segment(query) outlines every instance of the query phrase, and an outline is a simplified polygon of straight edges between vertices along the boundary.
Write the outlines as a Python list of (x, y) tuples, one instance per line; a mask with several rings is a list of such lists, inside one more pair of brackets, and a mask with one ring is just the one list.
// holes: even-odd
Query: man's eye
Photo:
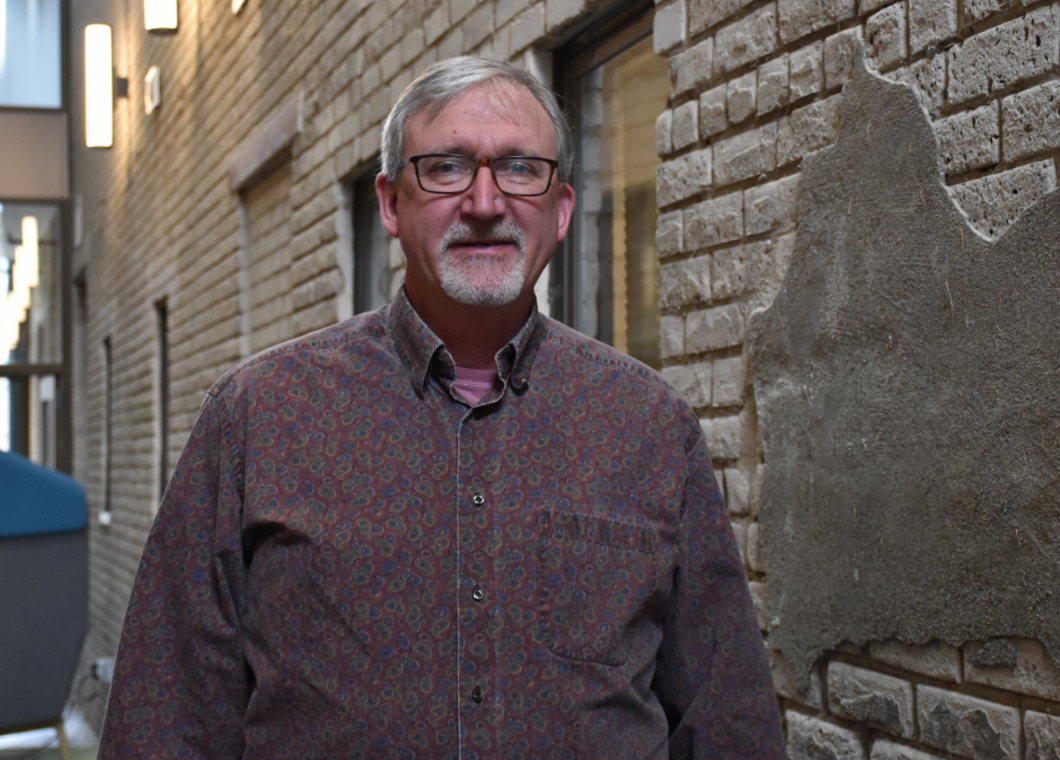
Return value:
[(432, 174), (446, 174), (457, 173), (465, 171), (465, 167), (458, 163), (450, 161), (430, 165), (428, 171)]

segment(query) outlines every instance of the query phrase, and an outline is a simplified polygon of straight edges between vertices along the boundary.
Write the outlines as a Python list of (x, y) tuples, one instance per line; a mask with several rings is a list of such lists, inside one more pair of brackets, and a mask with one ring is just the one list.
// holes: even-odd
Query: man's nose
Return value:
[(501, 215), (505, 212), (507, 197), (499, 188), (495, 181), (490, 167), (486, 165), (481, 165), (470, 187), (466, 193), (463, 204), (463, 212), (470, 216), (481, 219), (490, 219)]

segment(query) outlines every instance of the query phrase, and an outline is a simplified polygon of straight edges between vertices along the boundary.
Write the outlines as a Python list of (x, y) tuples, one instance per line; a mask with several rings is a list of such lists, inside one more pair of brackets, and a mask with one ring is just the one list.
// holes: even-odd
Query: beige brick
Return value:
[[(742, 356), (735, 356), (715, 361), (713, 370), (712, 405), (718, 407), (743, 406), (746, 384), (746, 369), (744, 360)], [(738, 504), (741, 510), (739, 514), (746, 514), (749, 506), (749, 489), (747, 477), (740, 473), (741, 489), (738, 494), (739, 498)], [(729, 509), (734, 512), (738, 511), (732, 502), (730, 497)]]
[(743, 200), (742, 193), (736, 192), (705, 201), (686, 209), (684, 219), (684, 243), (688, 250), (696, 250), (739, 239), (743, 236)]
[(771, 122), (757, 129), (741, 133), (713, 145), (713, 165), (715, 182), (719, 187), (771, 171), (776, 165), (777, 135), (777, 124)]
[(654, 48), (656, 53), (662, 54), (676, 47), (684, 42), (686, 38), (686, 11), (685, 0), (672, 0), (664, 5), (656, 6), (653, 27)]
[(1003, 143), (1006, 162), (1010, 162), (1047, 152), (1060, 146), (1060, 82), (1052, 81), (1005, 98), (1003, 102)]
[(746, 567), (746, 527), (742, 522), (736, 521), (732, 521), (731, 526), (735, 544), (739, 554), (741, 563)]
[(510, 33), (510, 48), (513, 53), (518, 53), (544, 36), (545, 32), (545, 18), (544, 5), (540, 3), (534, 5), (512, 23)]
[(849, 730), (823, 720), (789, 710), (786, 713), (788, 732), (788, 753), (791, 760), (818, 760), (823, 757), (832, 760), (866, 760), (865, 750), (857, 734)]
[(912, 684), (905, 680), (838, 661), (833, 661), (828, 665), (827, 677), (829, 710), (839, 716), (860, 724), (866, 724), (883, 730), (891, 734), (909, 739), (914, 737), (914, 697)]
[(906, 67), (889, 72), (888, 77), (894, 81), (912, 86), (919, 95), (923, 105), (930, 114), (934, 114), (943, 106), (945, 89), (945, 58), (941, 56), (935, 56), (931, 58), (924, 58)]
[(757, 522), (753, 522), (748, 526), (747, 539), (747, 564), (750, 570), (754, 572), (760, 573), (764, 572), (764, 566), (762, 562), (761, 551), (761, 525)]
[(797, 217), (797, 206), (799, 183), (799, 175), (794, 175), (770, 183), (749, 188), (744, 193), (744, 217), (745, 231), (747, 235), (755, 235), (765, 233), (782, 233), (794, 229)]
[(789, 57), (787, 53), (763, 64), (758, 70), (758, 78), (756, 107), (758, 114), (765, 114), (787, 105), (789, 94)]
[(446, 32), (449, 27), (448, 10), (449, 6), (448, 2), (443, 2), (427, 16), (424, 26), (425, 34), (425, 44), (431, 45), (441, 37)]
[(673, 152), (672, 135), (672, 130), (673, 112), (667, 109), (657, 117), (655, 125), (655, 143), (656, 153), (661, 157)]
[(924, 645), (910, 645), (897, 640), (890, 640), (886, 642), (874, 642), (870, 644), (870, 657), (894, 667), (929, 676), (936, 679), (956, 683), (961, 683), (961, 669), (960, 650), (953, 646), (937, 640)]
[(670, 58), (671, 77), (675, 83), (675, 94), (680, 94), (705, 85), (711, 80), (712, 74), (714, 42), (713, 38), (709, 38)]
[(728, 304), (693, 312), (687, 316), (686, 323), (688, 353), (694, 354), (726, 348), (739, 345), (744, 341), (744, 316), (738, 304)]
[(1024, 730), (1026, 746), (1025, 760), (1055, 760), (1060, 754), (1060, 717), (1032, 711), (1027, 711), (1024, 715)]
[(943, 760), (939, 756), (923, 752), (919, 750), (892, 742), (885, 739), (878, 739), (873, 743), (870, 760)]
[(785, 45), (844, 19), (854, 17), (856, 10), (856, 0), (778, 0), (777, 6), (779, 39)]
[(533, 3), (529, 0), (498, 0), (495, 4), (495, 22), (498, 26), (502, 26), (506, 24), (522, 12), (531, 7), (540, 7), (543, 14), (544, 10), (544, 3)]
[(730, 81), (727, 86), (727, 110), (729, 122), (733, 124), (738, 124), (754, 114), (756, 110), (757, 80), (757, 71), (752, 71), (745, 75)]
[(682, 365), (664, 368), (662, 373), (665, 378), (688, 403), (695, 408), (707, 407), (710, 402), (711, 376), (711, 366), (709, 362), (702, 362), (689, 365)]
[(908, 28), (910, 53), (918, 54), (930, 46), (955, 37), (957, 33), (957, 0), (908, 0)]
[(882, 70), (890, 69), (908, 58), (907, 41), (907, 16), (906, 3), (903, 1), (887, 7), (871, 16), (866, 22), (864, 31), (870, 65)]
[(709, 419), (700, 421), (713, 460), (733, 460), (739, 457), (742, 443), (744, 422), (742, 417), (736, 416)]
[(986, 700), (925, 685), (919, 685), (916, 690), (917, 710), (921, 741), (928, 746), (955, 753), (976, 760), (1018, 760), (1020, 728), (1020, 714), (1018, 709)]
[(691, 33), (696, 34), (722, 23), (736, 14), (741, 8), (741, 0), (689, 0), (689, 22)]
[(675, 211), (661, 214), (658, 218), (656, 226), (656, 247), (660, 256), (666, 256), (680, 253), (683, 249), (683, 211)]
[(693, 100), (679, 106), (673, 110), (672, 139), (674, 151), (680, 150), (696, 143), (699, 139), (699, 126), (698, 101)]
[(707, 138), (725, 130), (728, 126), (726, 111), (726, 102), (727, 88), (724, 84), (706, 92), (699, 97), (700, 133), (703, 138)]
[(815, 42), (790, 54), (789, 96), (791, 101), (796, 101), (804, 97), (820, 92), (824, 86), (823, 54), (824, 48), (824, 42)]
[(662, 315), (660, 322), (660, 347), (661, 357), (665, 359), (685, 354), (684, 328), (686, 320), (680, 316)]
[(838, 133), (841, 95), (835, 95), (823, 101), (819, 101), (795, 111), (789, 116), (781, 119), (777, 132), (777, 166), (783, 166), (834, 142)]
[(935, 126), (940, 145), (943, 170), (948, 174), (958, 174), (977, 168), (995, 165), (1000, 161), (1000, 104), (996, 101), (986, 106), (936, 121)]
[(823, 710), (822, 688), (820, 675), (816, 669), (811, 670), (808, 687), (806, 693), (799, 692), (795, 687), (786, 662), (781, 651), (767, 648), (767, 653), (775, 691), (782, 697), (818, 710)]
[(709, 257), (697, 257), (663, 265), (660, 269), (660, 280), (661, 288), (660, 301), (663, 309), (676, 310), (687, 306), (709, 304), (711, 299), (710, 278), (710, 264)]
[(574, 19), (586, 10), (587, 0), (545, 0), (546, 21), (550, 32), (563, 26)]
[(1052, 160), (1048, 159), (953, 186), (948, 188), (954, 199), (967, 216), (972, 227), (985, 236), (992, 238), (998, 238), (1024, 210), (1056, 188), (1056, 171)]
[(853, 69), (863, 37), (863, 31), (861, 27), (854, 27), (830, 36), (825, 40), (824, 49), (824, 82), (827, 89), (838, 87), (848, 81), (853, 76)]
[(990, 29), (969, 39), (960, 46), (947, 51), (948, 80), (947, 101), (956, 104), (994, 92), (1055, 69), (1060, 61), (1060, 32), (1057, 6), (1050, 5), (1035, 9), (1023, 16)]
[[(997, 640), (990, 642), (970, 642), (964, 646), (964, 673), (966, 682), (985, 685), (1060, 702), (1060, 669), (1052, 660), (1042, 644), (1032, 639), (1014, 638)], [(1011, 660), (1006, 657), (1010, 652)]]
[(761, 283), (769, 278), (772, 265), (771, 255), (774, 244), (768, 240), (764, 240), (714, 251), (711, 272), (714, 300), (720, 300), (737, 297), (752, 291)]
[(714, 70), (716, 74), (721, 75), (731, 72), (749, 63), (772, 54), (776, 47), (776, 14), (773, 4), (769, 4), (741, 20), (720, 28), (715, 35), (714, 54)]
[(764, 631), (768, 630), (768, 620), (765, 583), (758, 581), (749, 581), (748, 587), (756, 614), (760, 630)]
[(657, 203), (662, 207), (690, 197), (711, 187), (711, 148), (694, 151), (679, 158), (661, 164), (657, 170)]

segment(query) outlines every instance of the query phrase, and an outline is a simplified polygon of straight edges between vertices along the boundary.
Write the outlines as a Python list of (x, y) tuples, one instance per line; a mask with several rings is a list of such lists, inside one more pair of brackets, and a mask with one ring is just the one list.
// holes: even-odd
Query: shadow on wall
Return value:
[(783, 651), (796, 685), (805, 691), (815, 659), (845, 641), (963, 642), (1011, 635), (1039, 639), (1060, 662), (1060, 308), (1060, 192), (1054, 192), (1024, 213), (996, 243), (977, 236), (945, 187), (935, 133), (913, 90), (870, 73), (862, 62), (845, 88), (839, 142), (804, 160), (796, 250), (774, 304), (751, 319), (750, 352), (766, 469), (761, 516), (770, 645)]

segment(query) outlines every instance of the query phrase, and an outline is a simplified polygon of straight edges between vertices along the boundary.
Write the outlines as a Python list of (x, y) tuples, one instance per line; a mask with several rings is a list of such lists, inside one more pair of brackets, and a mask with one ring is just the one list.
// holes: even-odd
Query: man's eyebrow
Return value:
[[(465, 156), (477, 158), (472, 151), (461, 145), (450, 145), (441, 147), (431, 152), (438, 154), (448, 154)], [(509, 148), (501, 151), (497, 157), (509, 157), (513, 156), (530, 157), (540, 157), (537, 152), (524, 147), (514, 146), (510, 146)]]

